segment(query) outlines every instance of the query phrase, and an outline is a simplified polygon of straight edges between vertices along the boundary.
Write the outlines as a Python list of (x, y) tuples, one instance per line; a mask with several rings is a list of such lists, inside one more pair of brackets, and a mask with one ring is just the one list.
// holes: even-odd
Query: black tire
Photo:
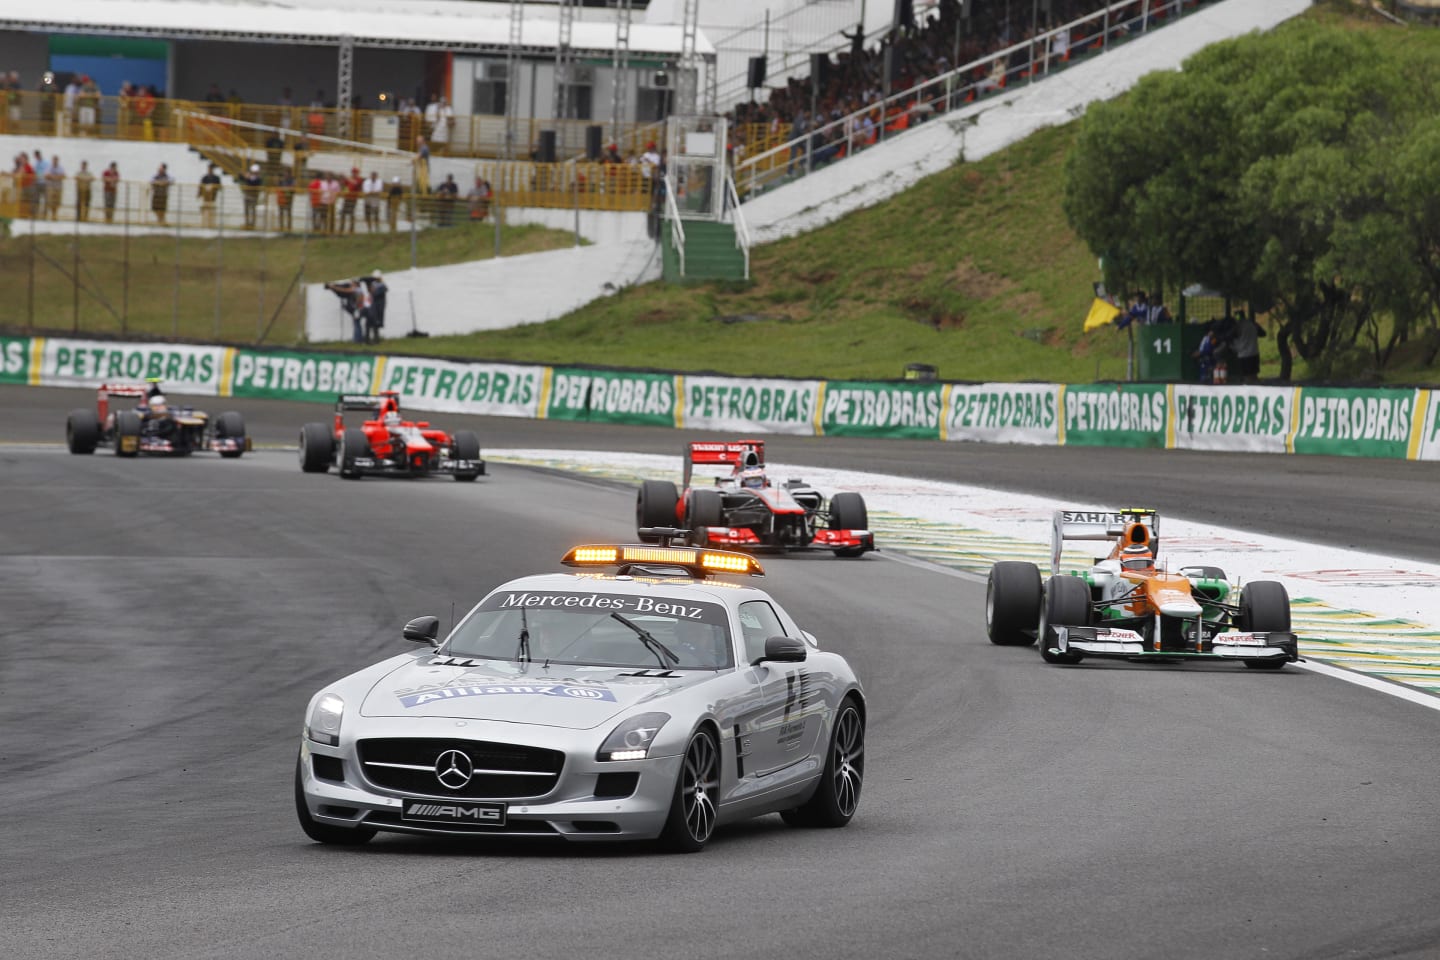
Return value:
[[(1241, 632), (1287, 632), (1291, 630), (1291, 613), (1288, 592), (1282, 583), (1274, 581), (1254, 581), (1245, 585), (1240, 602), (1240, 610), (1236, 625)], [(1253, 669), (1278, 670), (1284, 667), (1289, 658), (1270, 658), (1244, 661), (1246, 666)]]
[[(637, 493), (636, 508), (636, 520), (637, 530), (649, 527), (676, 527), (679, 522), (677, 512), (679, 496), (675, 483), (668, 481), (647, 480), (642, 483)], [(654, 538), (642, 538), (647, 542), (654, 542)]]
[(674, 852), (694, 853), (703, 849), (713, 833), (716, 821), (720, 774), (720, 754), (715, 737), (707, 727), (701, 727), (692, 736), (686, 748), (672, 797), (672, 805), (660, 838), (663, 846)]
[(800, 807), (782, 812), (782, 817), (790, 826), (832, 828), (842, 827), (849, 823), (857, 810), (863, 784), (865, 722), (855, 699), (847, 697), (842, 702), (834, 724), (823, 773), (814, 793), (808, 801)]
[[(142, 421), (139, 413), (133, 410), (122, 410), (116, 413), (115, 426), (115, 452), (118, 457), (134, 457), (138, 455), (139, 449), (139, 440), (142, 428)], [(127, 441), (133, 437), (133, 449), (126, 450)]]
[(1044, 600), (1044, 587), (1039, 569), (1035, 564), (1021, 561), (1000, 561), (993, 564), (987, 580), (986, 611), (986, 627), (990, 641), (996, 645), (1029, 645), (1034, 643)]
[(1089, 626), (1091, 621), (1090, 588), (1084, 580), (1074, 576), (1052, 576), (1046, 586), (1038, 639), (1042, 657), (1047, 663), (1066, 665), (1079, 664), (1083, 659), (1083, 654), (1052, 652), (1053, 626)]
[(712, 489), (697, 489), (691, 491), (687, 507), (687, 525), (692, 531), (702, 527), (719, 526), (723, 524), (723, 500), (720, 491)]
[(313, 422), (302, 425), (299, 437), (299, 464), (304, 473), (327, 473), (333, 463), (335, 454), (335, 440), (332, 427), (326, 423)]
[(66, 431), (67, 447), (72, 454), (92, 454), (98, 445), (102, 436), (100, 424), (95, 410), (82, 408), (71, 411), (67, 418)]
[[(834, 494), (829, 503), (829, 525), (831, 529), (869, 530), (868, 513), (863, 497), (858, 493), (848, 492)], [(864, 547), (847, 547), (834, 550), (836, 557), (851, 558), (862, 556), (866, 551)]]
[[(453, 442), (451, 452), (453, 458), (474, 461), (480, 461), (480, 445), (478, 437), (473, 431), (465, 430), (456, 430), (453, 435)], [(463, 472), (457, 472), (453, 474), (455, 480), (459, 482), (473, 482), (480, 475), (481, 470), (476, 469)]]
[(216, 434), (221, 437), (240, 440), (240, 448), (232, 451), (222, 451), (220, 455), (224, 458), (231, 459), (240, 458), (245, 451), (246, 430), (243, 417), (239, 412), (229, 411), (221, 414), (216, 422), (215, 429)]
[(337, 457), (339, 465), (339, 475), (346, 479), (360, 479), (362, 474), (354, 465), (355, 458), (367, 458), (373, 456), (368, 440), (363, 429), (356, 427), (348, 427), (343, 431)]
[(308, 837), (316, 842), (333, 845), (355, 846), (367, 843), (375, 836), (376, 830), (367, 827), (347, 828), (320, 823), (311, 816), (305, 801), (301, 766), (302, 760), (297, 758), (294, 782), (294, 789), (297, 818), (301, 828)]

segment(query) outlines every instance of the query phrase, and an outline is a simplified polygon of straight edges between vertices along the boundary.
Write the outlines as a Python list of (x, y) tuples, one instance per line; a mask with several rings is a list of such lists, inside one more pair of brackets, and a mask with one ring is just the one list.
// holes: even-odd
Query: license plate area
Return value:
[(455, 800), (404, 799), (402, 809), (402, 819), (409, 822), (498, 827), (505, 826), (507, 807), (504, 803), (470, 802)]

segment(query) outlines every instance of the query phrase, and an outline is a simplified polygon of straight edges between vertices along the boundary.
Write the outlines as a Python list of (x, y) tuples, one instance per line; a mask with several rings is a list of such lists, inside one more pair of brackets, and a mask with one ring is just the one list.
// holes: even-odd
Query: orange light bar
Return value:
[(715, 572), (764, 576), (764, 570), (752, 556), (740, 553), (680, 547), (664, 547), (644, 545), (585, 545), (572, 548), (562, 559), (562, 563), (569, 566), (585, 566), (598, 565), (613, 566), (634, 563), (648, 563), (667, 564), (700, 569)]

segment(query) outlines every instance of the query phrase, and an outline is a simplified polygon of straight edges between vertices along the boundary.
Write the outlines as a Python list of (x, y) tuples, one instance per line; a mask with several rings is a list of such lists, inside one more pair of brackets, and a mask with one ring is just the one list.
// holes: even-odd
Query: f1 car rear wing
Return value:
[(388, 391), (379, 395), (365, 395), (343, 394), (337, 398), (336, 407), (336, 412), (355, 411), (378, 411), (386, 400), (392, 400), (398, 412), (399, 404), (399, 393)]
[(1150, 550), (1153, 556), (1159, 550), (1159, 516), (1156, 510), (1148, 508), (1125, 508), (1116, 510), (1089, 511), (1061, 509), (1054, 512), (1053, 519), (1051, 561), (1051, 575), (1060, 574), (1060, 560), (1064, 542), (1077, 540), (1098, 541), (1118, 541), (1132, 524), (1141, 523), (1148, 529)]
[(694, 465), (726, 464), (735, 467), (764, 467), (764, 440), (741, 440), (732, 442), (692, 442), (684, 448), (684, 469), (683, 486), (689, 487)]

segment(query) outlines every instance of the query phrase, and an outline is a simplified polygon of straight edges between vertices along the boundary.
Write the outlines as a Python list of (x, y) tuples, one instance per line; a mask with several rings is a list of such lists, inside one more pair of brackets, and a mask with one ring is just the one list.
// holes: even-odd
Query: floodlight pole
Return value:
[(621, 127), (624, 108), (624, 94), (628, 92), (629, 62), (629, 41), (632, 13), (632, 0), (618, 0), (616, 15), (616, 39), (612, 64), (612, 142), (619, 143), (621, 139)]
[(354, 38), (349, 35), (344, 35), (339, 39), (337, 90), (337, 136), (341, 139), (348, 139), (350, 134), (350, 114), (353, 88)]
[(506, 54), (505, 148), (505, 157), (513, 161), (516, 157), (516, 132), (521, 58), (520, 53), (522, 41), (524, 17), (524, 0), (510, 0), (509, 43)]

